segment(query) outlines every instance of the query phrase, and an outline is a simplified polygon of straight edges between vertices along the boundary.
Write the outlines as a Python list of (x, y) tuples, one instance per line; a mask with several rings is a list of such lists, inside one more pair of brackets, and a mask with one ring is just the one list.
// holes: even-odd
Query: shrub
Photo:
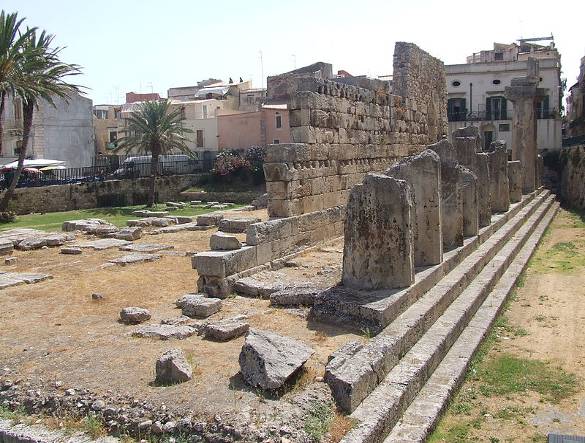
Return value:
[(255, 185), (263, 184), (264, 180), (263, 164), (266, 152), (264, 148), (256, 146), (250, 148), (243, 154), (236, 150), (220, 152), (216, 158), (212, 172), (215, 182), (232, 182), (251, 183)]
[(10, 211), (2, 211), (4, 212), (0, 212), (0, 223), (8, 223), (13, 222), (16, 220), (16, 216), (14, 212)]

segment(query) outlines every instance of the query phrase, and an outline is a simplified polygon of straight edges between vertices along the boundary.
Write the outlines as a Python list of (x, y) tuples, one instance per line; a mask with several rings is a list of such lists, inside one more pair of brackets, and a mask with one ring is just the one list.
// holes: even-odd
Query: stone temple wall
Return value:
[(585, 210), (585, 145), (580, 146), (574, 146), (570, 148), (562, 149), (561, 154), (561, 163), (562, 167), (560, 188), (561, 194), (561, 198), (570, 206), (579, 210)]
[(269, 201), (268, 209), (270, 217), (290, 217), (346, 204), (350, 189), (361, 181), (368, 172), (385, 170), (401, 158), (422, 151), (427, 145), (440, 139), (447, 131), (446, 106), (446, 90), (443, 63), (412, 44), (397, 42), (394, 59), (394, 75), (395, 93), (391, 94), (377, 82), (361, 82), (335, 81), (330, 79), (331, 65), (320, 63), (268, 79), (268, 101), (276, 103), (287, 103), (289, 108), (291, 139), (294, 143), (269, 146), (265, 166), (265, 171)]

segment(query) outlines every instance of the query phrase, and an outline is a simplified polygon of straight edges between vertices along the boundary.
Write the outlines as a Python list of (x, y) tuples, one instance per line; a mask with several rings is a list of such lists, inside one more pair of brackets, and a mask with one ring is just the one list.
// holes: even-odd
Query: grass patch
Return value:
[(554, 367), (543, 361), (520, 358), (508, 354), (504, 354), (488, 361), (481, 365), (477, 372), (477, 377), (481, 384), (480, 391), (485, 395), (503, 395), (533, 391), (539, 393), (544, 399), (553, 403), (557, 403), (563, 399), (569, 397), (577, 391), (578, 385), (577, 377), (559, 367)]
[[(145, 209), (144, 205), (132, 206), (88, 209), (40, 214), (33, 214), (18, 216), (15, 222), (5, 223), (0, 225), (0, 231), (9, 229), (20, 228), (30, 228), (48, 231), (59, 231), (64, 221), (77, 219), (98, 218), (103, 219), (119, 227), (126, 226), (127, 220), (139, 218), (132, 214), (132, 212), (141, 209)], [(194, 216), (215, 211), (215, 209), (211, 209), (196, 207), (185, 207), (169, 213), (171, 215)], [(157, 205), (151, 210), (162, 210), (166, 209), (166, 205)], [(230, 208), (232, 209), (242, 205), (237, 205)]]
[(107, 434), (107, 433), (103, 424), (96, 416), (92, 415), (87, 415), (81, 422), (81, 426), (82, 430), (94, 439), (98, 438)]
[(330, 404), (316, 401), (311, 406), (305, 419), (304, 430), (310, 439), (315, 442), (320, 442), (328, 431), (334, 415)]
[(543, 253), (534, 258), (531, 262), (530, 266), (534, 269), (541, 272), (549, 272), (553, 271), (564, 272), (571, 272), (580, 268), (585, 267), (585, 254), (580, 250), (581, 242), (558, 242)]

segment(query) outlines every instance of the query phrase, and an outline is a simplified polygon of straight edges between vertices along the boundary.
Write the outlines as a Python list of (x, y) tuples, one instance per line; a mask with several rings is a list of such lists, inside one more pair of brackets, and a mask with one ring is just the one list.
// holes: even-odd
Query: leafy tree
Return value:
[(23, 111), (23, 132), (22, 147), (19, 152), (18, 165), (11, 182), (0, 203), (0, 210), (5, 211), (13, 195), (23, 169), (33, 120), (34, 109), (38, 109), (39, 100), (43, 100), (56, 107), (54, 99), (59, 98), (69, 101), (71, 93), (76, 93), (80, 92), (80, 87), (65, 81), (64, 77), (80, 74), (79, 65), (63, 63), (58, 59), (62, 48), (58, 47), (51, 47), (54, 36), (43, 31), (39, 34), (34, 30), (29, 29), (22, 35), (27, 35), (19, 50), (21, 54), (14, 74), (8, 83), (22, 101)]
[(159, 156), (178, 151), (193, 157), (194, 155), (187, 145), (188, 140), (184, 135), (193, 132), (182, 125), (182, 109), (178, 108), (173, 110), (168, 100), (142, 102), (138, 105), (138, 109), (127, 118), (127, 128), (125, 132), (125, 136), (118, 140), (118, 146), (112, 150), (116, 152), (151, 154), (151, 178), (148, 207), (152, 207), (155, 203), (156, 187), (156, 179), (159, 167)]
[[(13, 13), (7, 14), (3, 9), (0, 13), (0, 116), (4, 114), (5, 102), (8, 93), (14, 96), (21, 77), (19, 71), (25, 58), (30, 55), (30, 46), (26, 45), (26, 41), (36, 29), (34, 28), (21, 32), (20, 29), (24, 19), (18, 19), (17, 13)], [(3, 122), (0, 118), (0, 154), (2, 153), (3, 141)]]

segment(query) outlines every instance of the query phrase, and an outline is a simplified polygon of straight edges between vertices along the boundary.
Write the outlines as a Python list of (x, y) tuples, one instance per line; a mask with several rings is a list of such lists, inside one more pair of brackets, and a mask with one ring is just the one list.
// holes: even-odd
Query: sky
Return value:
[(493, 42), (510, 43), (520, 38), (548, 36), (552, 33), (562, 57), (562, 74), (569, 86), (576, 82), (581, 57), (585, 56), (584, 0), (543, 1), (539, 0), (440, 1), (426, 0), (335, 0), (218, 0), (212, 1), (190, 0), (3, 0), (0, 7), (26, 18), (26, 24), (44, 29), (55, 35), (56, 44), (63, 47), (62, 60), (83, 66), (83, 74), (74, 81), (88, 88), (85, 93), (97, 104), (123, 104), (125, 92), (158, 92), (164, 97), (169, 87), (190, 85), (210, 77), (224, 79), (252, 79), (254, 87), (266, 86), (265, 78), (319, 61), (333, 63), (334, 70), (343, 69), (354, 75), (364, 74), (375, 77), (392, 73), (393, 48), (396, 41), (412, 41), (447, 64), (464, 63), (467, 55), (492, 47)]

